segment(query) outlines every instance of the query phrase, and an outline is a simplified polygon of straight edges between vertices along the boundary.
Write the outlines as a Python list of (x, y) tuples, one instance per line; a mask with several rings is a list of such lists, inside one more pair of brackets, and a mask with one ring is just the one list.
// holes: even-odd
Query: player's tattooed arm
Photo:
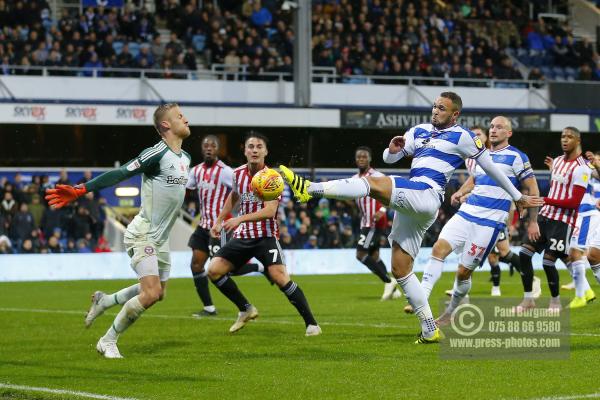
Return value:
[[(533, 207), (527, 210), (529, 223), (527, 229), (528, 236), (530, 240), (534, 242), (538, 240), (540, 236), (539, 226), (537, 222), (538, 210), (540, 209), (537, 207)], [(523, 193), (533, 196), (539, 196), (539, 188), (535, 176), (532, 175), (522, 181), (521, 184), (523, 188)]]

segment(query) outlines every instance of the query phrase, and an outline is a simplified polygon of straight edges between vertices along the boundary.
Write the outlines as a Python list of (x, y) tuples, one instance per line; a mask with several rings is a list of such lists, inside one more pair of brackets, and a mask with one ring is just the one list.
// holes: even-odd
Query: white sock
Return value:
[(418, 318), (420, 320), (423, 337), (428, 338), (432, 337), (436, 329), (435, 322), (425, 294), (417, 277), (411, 272), (406, 277), (396, 279), (399, 285), (400, 285), (409, 303), (413, 308), (415, 314)]
[(571, 277), (573, 278), (573, 271), (572, 262), (567, 262), (566, 265), (566, 267)]
[(104, 338), (111, 341), (116, 341), (119, 335), (123, 332), (141, 316), (145, 309), (141, 304), (137, 295), (126, 302), (115, 318), (112, 325), (105, 334)]
[(459, 281), (456, 277), (453, 294), (447, 308), (445, 312), (449, 314), (453, 312), (463, 299), (469, 292), (471, 288), (471, 279), (463, 280)]
[[(575, 284), (576, 297), (584, 297), (586, 284), (584, 283), (587, 281), (585, 275), (585, 263), (582, 259), (571, 263), (573, 272), (573, 277)], [(589, 283), (587, 286), (589, 287)]]
[(370, 186), (365, 178), (352, 178), (348, 179), (335, 180), (319, 183), (311, 183), (307, 190), (309, 194), (319, 197), (323, 197), (344, 200), (350, 200), (368, 196), (370, 190)]
[(120, 304), (125, 304), (129, 300), (140, 293), (140, 284), (138, 283), (131, 286), (122, 289), (112, 294), (108, 294), (101, 299), (100, 304), (103, 308), (107, 309), (115, 305)]
[(425, 294), (428, 299), (436, 282), (440, 279), (443, 270), (444, 260), (439, 259), (431, 256), (427, 265), (425, 266), (424, 271), (422, 278), (421, 285)]
[(524, 298), (527, 299), (533, 299), (533, 292), (524, 292)]
[(214, 312), (216, 311), (216, 307), (213, 305), (209, 305), (211, 306), (204, 306), (204, 310), (206, 310), (208, 312)]
[(600, 284), (600, 262), (599, 264), (593, 265), (591, 267), (592, 271), (594, 275), (594, 276), (599, 284)]
[(587, 281), (586, 273), (588, 268), (591, 268), (589, 261), (586, 256), (581, 259), (584, 261), (584, 274), (583, 276), (585, 277), (584, 284), (584, 291), (590, 290), (591, 288), (591, 287), (588, 280)]

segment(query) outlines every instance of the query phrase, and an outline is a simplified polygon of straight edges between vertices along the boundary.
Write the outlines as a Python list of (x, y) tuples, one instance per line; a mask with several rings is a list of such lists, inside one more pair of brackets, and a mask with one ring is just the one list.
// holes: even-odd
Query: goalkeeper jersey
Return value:
[(163, 140), (154, 146), (146, 149), (119, 169), (105, 173), (85, 184), (88, 191), (95, 191), (115, 184), (134, 175), (142, 173), (141, 196), (141, 206), (139, 212), (128, 226), (124, 236), (128, 240), (149, 242), (159, 247), (168, 240), (169, 234), (184, 200), (191, 159), (190, 155), (182, 150), (180, 154), (173, 152)]

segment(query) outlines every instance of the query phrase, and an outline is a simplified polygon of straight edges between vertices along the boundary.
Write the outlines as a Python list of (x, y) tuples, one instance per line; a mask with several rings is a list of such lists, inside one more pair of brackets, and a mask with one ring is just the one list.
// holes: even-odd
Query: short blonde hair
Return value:
[(165, 117), (170, 110), (176, 107), (179, 107), (177, 103), (167, 103), (159, 106), (154, 112), (153, 116), (153, 120), (154, 126), (158, 133), (162, 136), (162, 133), (160, 128), (160, 124), (166, 119)]
[(512, 131), (512, 123), (511, 119), (505, 116), (501, 115), (494, 117), (496, 118), (500, 118), (504, 119), (504, 120), (506, 124), (506, 130), (508, 131)]

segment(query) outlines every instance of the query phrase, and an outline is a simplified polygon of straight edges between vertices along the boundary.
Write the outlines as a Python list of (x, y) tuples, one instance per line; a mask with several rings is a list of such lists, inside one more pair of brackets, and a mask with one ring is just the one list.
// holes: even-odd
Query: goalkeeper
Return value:
[(153, 114), (154, 126), (161, 137), (161, 141), (118, 169), (107, 172), (80, 186), (58, 185), (53, 189), (48, 189), (46, 198), (52, 208), (61, 208), (88, 192), (95, 191), (114, 185), (137, 174), (142, 174), (141, 205), (139, 212), (127, 227), (124, 240), (127, 252), (131, 259), (131, 265), (138, 277), (139, 283), (109, 295), (97, 290), (92, 296), (92, 304), (85, 318), (85, 324), (87, 328), (107, 309), (118, 304), (124, 305), (104, 336), (99, 339), (96, 349), (107, 358), (122, 358), (117, 345), (118, 337), (141, 316), (143, 312), (164, 297), (170, 270), (169, 234), (184, 200), (191, 159), (188, 153), (181, 149), (182, 141), (190, 135), (189, 123), (176, 103), (160, 105)]

